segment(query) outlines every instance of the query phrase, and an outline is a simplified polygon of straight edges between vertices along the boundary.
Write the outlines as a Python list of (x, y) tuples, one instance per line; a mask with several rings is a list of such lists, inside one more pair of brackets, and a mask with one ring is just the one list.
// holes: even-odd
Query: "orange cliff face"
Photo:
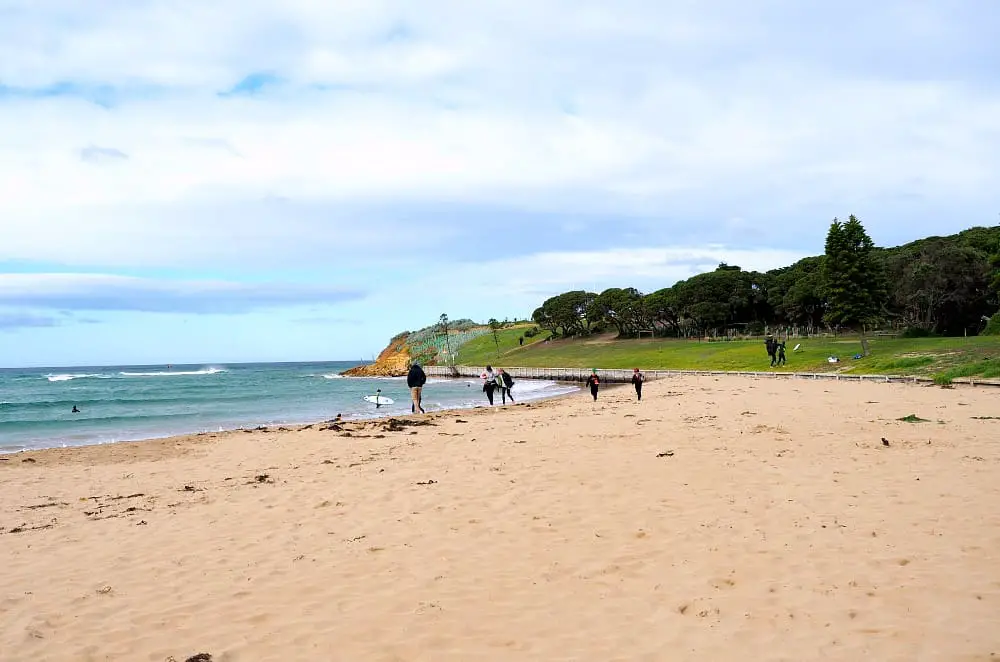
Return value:
[(393, 339), (389, 346), (380, 353), (374, 363), (349, 369), (342, 374), (346, 376), (361, 377), (391, 377), (404, 376), (408, 373), (410, 362), (410, 357), (406, 343), (409, 334), (403, 334)]

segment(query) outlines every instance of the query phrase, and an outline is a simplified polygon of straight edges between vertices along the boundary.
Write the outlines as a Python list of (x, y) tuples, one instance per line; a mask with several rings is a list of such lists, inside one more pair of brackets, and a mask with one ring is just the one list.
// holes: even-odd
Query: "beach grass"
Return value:
[[(549, 336), (547, 332), (525, 340), (525, 347), (518, 347), (518, 340), (524, 329), (499, 330), (500, 348), (499, 356), (491, 334), (477, 338), (460, 348), (456, 362), (463, 365), (498, 364), (503, 366), (625, 369), (635, 367), (650, 369), (754, 371), (772, 370), (762, 340), (708, 342), (695, 340), (667, 339), (618, 340), (609, 335), (577, 339), (542, 341)], [(869, 339), (869, 355), (859, 359), (852, 358), (862, 352), (858, 336), (791, 338), (787, 343), (787, 365), (772, 369), (784, 372), (840, 372), (848, 374), (877, 374), (933, 377), (942, 385), (964, 377), (1000, 378), (1000, 338), (990, 337), (908, 339), (883, 337)], [(839, 363), (828, 363), (829, 356), (839, 357)]]

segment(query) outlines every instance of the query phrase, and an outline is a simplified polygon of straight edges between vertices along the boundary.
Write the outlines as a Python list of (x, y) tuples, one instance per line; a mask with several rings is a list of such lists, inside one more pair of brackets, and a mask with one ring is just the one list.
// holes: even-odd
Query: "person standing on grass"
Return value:
[(600, 382), (596, 369), (592, 369), (592, 373), (587, 379), (586, 383), (589, 388), (594, 401), (596, 402), (599, 388)]
[(631, 380), (637, 394), (638, 401), (641, 401), (642, 395), (642, 387), (644, 380), (644, 375), (640, 372), (638, 368), (634, 368), (633, 375)]
[(421, 413), (426, 413), (422, 406), (422, 389), (427, 379), (425, 374), (418, 362), (414, 361), (411, 366), (407, 376), (407, 384), (411, 391), (412, 404), (411, 405), (411, 412), (415, 414), (418, 410)]
[(513, 404), (515, 402), (511, 392), (514, 382), (514, 381), (510, 375), (502, 369), (498, 369), (498, 373), (497, 380), (501, 395), (503, 404), (505, 404), (508, 397)]
[(765, 342), (767, 353), (771, 360), (770, 364), (772, 368), (776, 362), (777, 340), (771, 337), (768, 337)]
[(785, 350), (786, 346), (786, 342), (782, 342), (777, 345), (777, 365), (781, 366), (785, 365), (786, 361)]

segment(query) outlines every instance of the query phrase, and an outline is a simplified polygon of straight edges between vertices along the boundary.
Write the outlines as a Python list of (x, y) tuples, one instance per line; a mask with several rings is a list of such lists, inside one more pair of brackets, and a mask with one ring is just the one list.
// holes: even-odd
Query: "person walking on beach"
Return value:
[(488, 365), (487, 364), (484, 376), (485, 381), (483, 386), (483, 390), (486, 394), (490, 405), (494, 405), (494, 392), (497, 386), (496, 375), (493, 371), (492, 366)]
[(638, 368), (634, 368), (633, 375), (631, 380), (637, 394), (638, 401), (641, 401), (642, 393), (642, 387), (644, 380), (644, 375), (640, 372)]
[(586, 383), (589, 388), (594, 401), (596, 402), (599, 388), (600, 380), (597, 374), (596, 369), (592, 369), (592, 373), (587, 379)]
[(503, 404), (505, 404), (508, 397), (513, 404), (515, 402), (511, 392), (514, 382), (513, 378), (506, 372), (502, 369), (498, 369), (498, 374), (497, 378)]
[(409, 370), (407, 377), (407, 384), (411, 391), (412, 404), (411, 405), (411, 413), (415, 413), (418, 411), (421, 413), (426, 413), (422, 406), (422, 389), (427, 379), (425, 374), (418, 362), (414, 361)]

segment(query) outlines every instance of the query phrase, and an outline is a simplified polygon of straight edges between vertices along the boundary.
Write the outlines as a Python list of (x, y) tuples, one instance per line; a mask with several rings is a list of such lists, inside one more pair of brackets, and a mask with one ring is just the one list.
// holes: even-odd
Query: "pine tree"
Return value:
[(883, 269), (875, 253), (875, 247), (860, 221), (852, 214), (845, 223), (834, 218), (827, 237), (823, 272), (827, 303), (824, 320), (832, 325), (859, 326), (863, 327), (879, 320), (887, 299), (887, 288)]

